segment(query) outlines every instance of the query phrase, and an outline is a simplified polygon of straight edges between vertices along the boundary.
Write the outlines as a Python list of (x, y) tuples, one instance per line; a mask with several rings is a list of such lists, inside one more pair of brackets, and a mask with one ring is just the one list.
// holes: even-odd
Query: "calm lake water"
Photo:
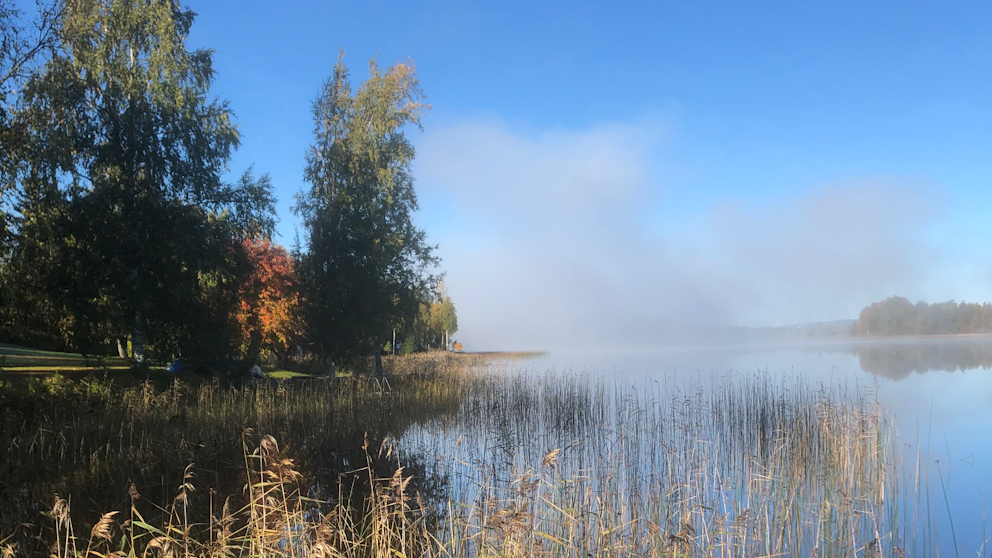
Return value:
[(517, 364), (534, 373), (576, 374), (601, 378), (618, 385), (636, 388), (661, 378), (678, 383), (703, 384), (727, 375), (764, 375), (785, 381), (799, 376), (808, 382), (861, 389), (892, 411), (908, 460), (915, 462), (920, 449), (925, 459), (919, 466), (929, 471), (931, 505), (938, 520), (937, 531), (942, 555), (989, 556), (992, 539), (992, 516), (986, 518), (986, 507), (992, 505), (992, 336), (977, 337), (820, 342), (626, 351), (619, 353), (566, 353), (550, 354)]

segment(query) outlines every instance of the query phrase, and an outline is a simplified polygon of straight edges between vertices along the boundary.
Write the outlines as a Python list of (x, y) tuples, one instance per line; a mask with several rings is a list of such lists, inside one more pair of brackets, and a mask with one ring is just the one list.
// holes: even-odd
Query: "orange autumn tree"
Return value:
[(254, 363), (264, 351), (267, 355), (284, 353), (293, 339), (302, 331), (298, 308), (298, 281), (292, 259), (284, 248), (264, 239), (252, 239), (243, 241), (243, 247), (250, 270), (239, 292), (239, 303), (236, 318), (245, 361)]

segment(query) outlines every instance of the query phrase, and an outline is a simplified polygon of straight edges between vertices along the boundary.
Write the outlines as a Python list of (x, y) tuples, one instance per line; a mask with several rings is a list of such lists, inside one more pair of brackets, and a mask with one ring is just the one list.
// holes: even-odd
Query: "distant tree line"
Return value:
[(264, 355), (286, 355), (299, 346), (318, 347), (328, 359), (343, 363), (377, 354), (396, 329), (406, 333), (422, 347), (438, 347), (438, 332), (457, 330), (451, 298), (438, 298), (439, 262), (423, 231), (411, 221), (417, 202), (411, 166), (415, 153), (405, 131), (418, 126), (426, 106), (413, 64), (398, 64), (383, 70), (373, 60), (368, 79), (353, 89), (342, 54), (313, 104), (314, 139), (304, 164), (306, 187), (297, 196), (294, 211), (302, 219), (305, 235), (292, 252), (270, 242), (277, 218), (270, 176), (245, 169), (235, 181), (224, 179), (241, 138), (228, 103), (210, 94), (215, 75), (210, 49), (191, 50), (185, 45), (196, 15), (176, 0), (54, 0), (40, 5), (33, 20), (17, 10), (12, 0), (0, 0), (0, 309), (0, 340), (45, 348), (127, 356), (138, 367), (148, 359), (213, 361), (236, 358), (250, 364)]
[(906, 298), (895, 296), (865, 307), (860, 313), (857, 329), (859, 336), (924, 335), (941, 335), (987, 333), (992, 333), (992, 304), (986, 303), (982, 304), (950, 301), (931, 304), (924, 302), (913, 303)]
[(457, 317), (454, 305), (442, 282), (431, 300), (421, 304), (416, 318), (402, 332), (398, 339), (402, 355), (415, 352), (441, 348), (446, 349), (457, 343), (449, 337), (458, 329)]

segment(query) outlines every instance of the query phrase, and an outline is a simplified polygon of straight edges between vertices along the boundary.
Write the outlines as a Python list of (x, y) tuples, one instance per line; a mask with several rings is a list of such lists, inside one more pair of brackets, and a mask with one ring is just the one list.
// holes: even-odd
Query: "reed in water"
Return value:
[(669, 379), (636, 388), (569, 375), (528, 375), (489, 359), (464, 368), (395, 373), (389, 385), (363, 379), (224, 385), (219, 383), (116, 386), (94, 380), (36, 387), (35, 398), (61, 403), (16, 413), (5, 409), (3, 440), (9, 451), (6, 466), (23, 480), (21, 495), (3, 510), (6, 552), (14, 555), (105, 556), (111, 554), (177, 556), (604, 556), (930, 556), (936, 547), (930, 513), (920, 492), (930, 489), (909, 466), (918, 456), (905, 455), (887, 411), (864, 389), (808, 384), (801, 379), (730, 375), (688, 385)]

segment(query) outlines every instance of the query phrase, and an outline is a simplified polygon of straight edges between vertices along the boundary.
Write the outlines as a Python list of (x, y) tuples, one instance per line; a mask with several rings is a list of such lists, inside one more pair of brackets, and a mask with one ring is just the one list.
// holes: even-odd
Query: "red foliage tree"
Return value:
[(298, 302), (299, 286), (292, 259), (283, 246), (273, 245), (267, 240), (255, 239), (244, 241), (243, 246), (249, 266), (249, 272), (239, 292), (239, 305), (236, 317), (245, 360), (255, 362), (263, 350), (272, 353), (284, 353), (289, 344), (302, 331)]

